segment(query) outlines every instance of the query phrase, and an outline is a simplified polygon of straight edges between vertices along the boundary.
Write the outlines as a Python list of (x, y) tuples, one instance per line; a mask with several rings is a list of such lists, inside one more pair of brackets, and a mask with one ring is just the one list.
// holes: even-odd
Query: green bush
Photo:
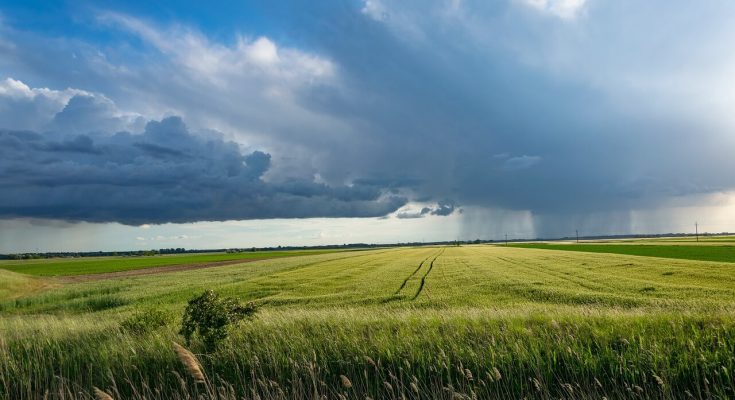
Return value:
[(141, 334), (149, 332), (166, 325), (170, 319), (168, 314), (163, 311), (153, 309), (140, 312), (133, 315), (121, 323), (121, 330), (135, 334)]
[(243, 306), (235, 299), (221, 297), (212, 290), (207, 290), (201, 295), (189, 300), (188, 305), (184, 311), (182, 325), (180, 332), (186, 340), (187, 346), (191, 346), (191, 340), (194, 334), (198, 335), (208, 351), (214, 351), (219, 343), (228, 336), (228, 328), (245, 318), (253, 315), (257, 310), (255, 304), (251, 302)]

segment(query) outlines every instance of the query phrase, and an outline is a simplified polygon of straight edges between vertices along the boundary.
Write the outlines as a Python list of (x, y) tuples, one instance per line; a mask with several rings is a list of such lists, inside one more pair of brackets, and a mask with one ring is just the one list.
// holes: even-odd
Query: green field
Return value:
[[(179, 272), (77, 283), (57, 283), (53, 278), (33, 277), (0, 269), (0, 318), (0, 399), (90, 397), (94, 385), (119, 398), (323, 398), (434, 398), (457, 399), (488, 398), (735, 398), (735, 264), (599, 253), (481, 246), (403, 248), (297, 256)], [(205, 354), (200, 343), (192, 343), (191, 350), (200, 356), (209, 384), (196, 384), (175, 356), (171, 342), (184, 343), (177, 332), (186, 301), (208, 289), (260, 305), (258, 316), (237, 326), (216, 353)], [(139, 333), (124, 329), (126, 322), (151, 309), (166, 317), (160, 326), (153, 325)]]
[(619, 254), (650, 257), (655, 257), (679, 259), (735, 263), (735, 246), (723, 245), (672, 245), (650, 244), (638, 241), (633, 243), (613, 244), (583, 243), (579, 244), (525, 243), (511, 244), (511, 246), (522, 248), (556, 250), (586, 252)]
[(26, 260), (0, 261), (0, 268), (24, 274), (40, 276), (66, 276), (135, 270), (148, 268), (199, 263), (209, 263), (226, 261), (266, 259), (302, 255), (309, 255), (330, 253), (340, 250), (291, 250), (287, 251), (267, 251), (232, 253), (177, 254), (173, 255), (141, 256), (111, 257), (78, 258), (70, 259), (65, 258)]

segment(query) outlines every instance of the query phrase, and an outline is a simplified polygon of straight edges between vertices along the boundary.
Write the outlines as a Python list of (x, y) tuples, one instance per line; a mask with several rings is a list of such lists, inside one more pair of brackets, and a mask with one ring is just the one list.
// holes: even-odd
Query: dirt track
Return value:
[(76, 275), (57, 277), (55, 281), (66, 283), (71, 283), (93, 281), (119, 278), (140, 276), (191, 270), (221, 266), (246, 263), (264, 260), (262, 259), (247, 259), (245, 260), (233, 260), (216, 262), (172, 265), (139, 269), (113, 272), (100, 273), (94, 274)]

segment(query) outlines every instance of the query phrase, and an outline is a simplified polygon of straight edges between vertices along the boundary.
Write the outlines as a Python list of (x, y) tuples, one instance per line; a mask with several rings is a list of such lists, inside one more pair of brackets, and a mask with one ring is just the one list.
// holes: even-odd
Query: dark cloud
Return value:
[[(440, 202), (436, 208), (430, 210), (429, 212), (433, 215), (446, 216), (452, 214), (455, 210), (455, 206), (453, 203), (449, 202)], [(422, 212), (426, 210), (425, 208)]]
[[(450, 201), (442, 201), (433, 207), (424, 207), (418, 210), (402, 210), (396, 213), (396, 217), (400, 219), (411, 219), (422, 218), (429, 215), (442, 216), (448, 216), (458, 210), (458, 209), (454, 203)], [(461, 214), (461, 209), (459, 211)]]
[(46, 135), (30, 132), (0, 131), (0, 186), (4, 194), (0, 200), (0, 218), (24, 217), (132, 224), (266, 218), (340, 217), (372, 217), (385, 215), (404, 205), (407, 199), (393, 195), (387, 195), (377, 186), (358, 185), (335, 187), (309, 181), (266, 182), (262, 178), (271, 166), (271, 156), (261, 151), (242, 154), (238, 145), (218, 137), (202, 136), (191, 133), (179, 117), (171, 117), (160, 121), (150, 121), (141, 134), (120, 133), (115, 135), (96, 134), (80, 135), (57, 141), (46, 136), (64, 137), (60, 134)]
[(79, 135), (75, 137), (61, 142), (48, 142), (40, 146), (40, 149), (50, 152), (71, 152), (97, 154), (100, 153), (100, 149), (95, 148), (93, 141), (88, 135)]

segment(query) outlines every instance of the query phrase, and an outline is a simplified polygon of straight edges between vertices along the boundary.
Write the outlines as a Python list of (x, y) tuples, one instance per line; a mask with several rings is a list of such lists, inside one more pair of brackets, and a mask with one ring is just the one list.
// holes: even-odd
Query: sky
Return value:
[(723, 0), (696, 2), (680, 0), (569, 0), (423, 1), (401, 0), (164, 2), (9, 0), (0, 5), (0, 252), (118, 250), (173, 247), (204, 248), (296, 245), (548, 237), (693, 231), (696, 221), (704, 232), (735, 231), (735, 52), (735, 3)]

